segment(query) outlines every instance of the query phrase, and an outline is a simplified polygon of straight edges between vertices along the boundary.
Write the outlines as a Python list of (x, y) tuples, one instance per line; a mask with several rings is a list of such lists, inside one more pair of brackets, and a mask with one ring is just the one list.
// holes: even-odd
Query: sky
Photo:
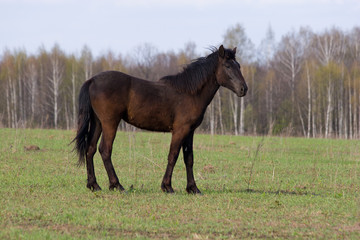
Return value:
[(105, 53), (109, 50), (121, 54), (130, 54), (136, 48), (146, 43), (152, 45), (160, 51), (177, 51), (184, 48), (188, 42), (196, 43), (197, 51), (202, 51), (212, 46), (219, 46), (222, 42), (227, 29), (239, 23), (244, 27), (247, 36), (253, 43), (256, 48), (265, 37), (267, 31), (270, 26), (275, 34), (276, 41), (280, 41), (282, 36), (292, 31), (297, 31), (301, 27), (308, 27), (318, 33), (336, 27), (344, 31), (349, 31), (356, 26), (360, 27), (360, 0), (191, 0), (47, 0), (0, 0), (0, 53), (6, 49), (24, 49), (29, 53), (36, 53), (41, 46), (50, 49), (57, 43), (68, 54), (79, 53), (85, 45), (97, 56)]

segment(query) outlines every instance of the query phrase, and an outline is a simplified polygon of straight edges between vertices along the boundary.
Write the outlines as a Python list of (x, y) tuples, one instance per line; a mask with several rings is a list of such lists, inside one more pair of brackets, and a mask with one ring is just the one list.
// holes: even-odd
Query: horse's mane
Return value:
[(182, 93), (187, 93), (194, 94), (200, 90), (203, 86), (210, 75), (214, 74), (218, 63), (218, 50), (215, 48), (211, 48), (212, 53), (208, 56), (199, 58), (195, 60), (184, 68), (181, 72), (175, 75), (171, 75), (162, 77), (159, 81), (161, 81), (170, 85), (178, 91)]

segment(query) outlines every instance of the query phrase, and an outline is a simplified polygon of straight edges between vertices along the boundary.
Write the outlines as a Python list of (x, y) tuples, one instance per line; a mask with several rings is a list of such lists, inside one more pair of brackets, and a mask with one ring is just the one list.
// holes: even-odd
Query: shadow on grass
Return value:
[[(215, 194), (257, 194), (280, 195), (306, 196), (323, 196), (320, 194), (306, 191), (306, 190), (293, 191), (287, 190), (268, 190), (246, 189), (240, 189), (235, 190), (229, 189), (213, 189), (215, 190), (207, 189), (203, 189), (202, 194), (198, 195), (201, 196)], [(182, 195), (186, 195), (190, 196), (195, 194), (190, 194), (185, 191), (185, 189), (175, 189), (175, 193), (171, 194), (166, 193), (162, 192), (160, 188), (158, 190), (151, 188), (148, 189), (142, 186), (136, 189), (132, 184), (131, 186), (125, 189), (125, 191), (117, 191), (105, 189), (97, 192), (92, 192), (96, 195), (100, 196), (104, 194), (122, 194), (126, 195), (137, 194), (141, 195), (142, 194), (162, 194), (171, 196)]]
[(259, 194), (278, 195), (284, 195), (303, 196), (322, 196), (321, 194), (305, 191), (304, 190), (300, 191), (280, 190), (275, 191), (273, 190), (265, 190), (247, 189), (237, 190), (225, 189), (219, 190), (221, 189), (217, 190), (206, 190), (202, 193), (205, 195), (210, 194), (225, 194), (229, 193), (232, 194), (236, 193), (243, 194)]
[(319, 194), (313, 193), (305, 191), (298, 191), (280, 190), (275, 191), (265, 190), (259, 190), (249, 189), (245, 189), (238, 192), (247, 193), (265, 194), (280, 195), (280, 194), (284, 195), (288, 195), (305, 196), (322, 196)]

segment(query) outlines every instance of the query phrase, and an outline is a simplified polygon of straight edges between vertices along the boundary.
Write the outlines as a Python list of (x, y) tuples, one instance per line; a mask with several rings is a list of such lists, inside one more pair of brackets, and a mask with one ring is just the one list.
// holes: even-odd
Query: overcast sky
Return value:
[(222, 41), (226, 29), (239, 23), (244, 27), (247, 35), (257, 47), (265, 35), (270, 25), (274, 31), (277, 42), (285, 34), (302, 26), (307, 26), (317, 33), (335, 26), (345, 31), (349, 31), (356, 26), (360, 26), (360, 0), (213, 0), (77, 0), (0, 0), (0, 53), (6, 48), (11, 49), (24, 48), (30, 53), (36, 53), (40, 46), (50, 49), (56, 43), (68, 53), (78, 53), (86, 44), (96, 56), (110, 49), (116, 53), (126, 54), (131, 52), (136, 47), (145, 43), (150, 43), (161, 51), (178, 50), (183, 48), (185, 44), (190, 41), (195, 43), (198, 51), (202, 51), (210, 46), (218, 46)]

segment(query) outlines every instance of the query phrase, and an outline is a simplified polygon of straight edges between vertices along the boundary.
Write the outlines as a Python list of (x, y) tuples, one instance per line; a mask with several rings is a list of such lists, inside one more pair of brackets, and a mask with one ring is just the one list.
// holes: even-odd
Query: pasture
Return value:
[(194, 134), (194, 174), (203, 196), (186, 194), (186, 177), (185, 168), (181, 153), (172, 176), (175, 194), (166, 194), (161, 191), (160, 184), (165, 171), (171, 134), (141, 132), (118, 132), (114, 143), (113, 162), (121, 183), (127, 191), (123, 193), (108, 190), (108, 179), (99, 154), (95, 154), (95, 170), (98, 182), (103, 190), (99, 192), (91, 192), (86, 187), (86, 166), (76, 167), (77, 158), (72, 151), (73, 145), (68, 145), (75, 135), (75, 131), (49, 130), (0, 129), (0, 239), (187, 239), (301, 238), (342, 239), (360, 239), (360, 140), (313, 139), (274, 137), (215, 136)]

